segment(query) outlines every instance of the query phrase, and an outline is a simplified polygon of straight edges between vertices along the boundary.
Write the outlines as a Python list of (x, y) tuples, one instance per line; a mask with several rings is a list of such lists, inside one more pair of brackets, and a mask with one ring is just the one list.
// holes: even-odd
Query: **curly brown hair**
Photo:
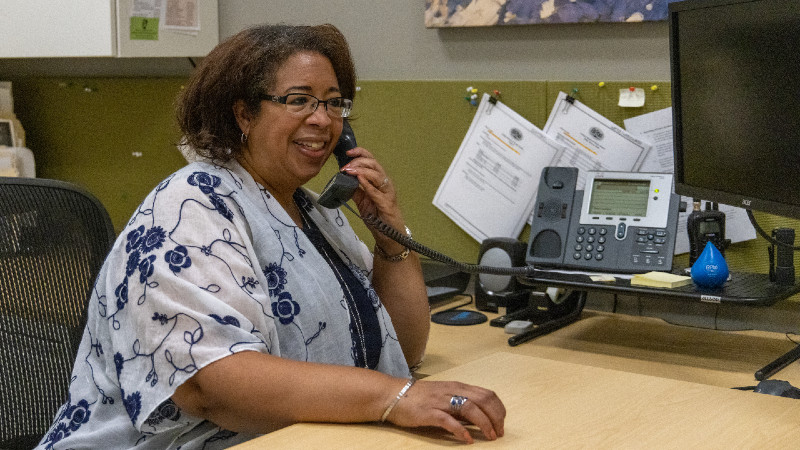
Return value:
[(299, 52), (308, 51), (320, 53), (329, 59), (333, 67), (343, 97), (353, 99), (356, 91), (356, 73), (349, 46), (343, 35), (335, 26), (328, 24), (313, 26), (295, 26), (279, 24), (253, 26), (238, 33), (216, 46), (202, 61), (177, 99), (176, 116), (186, 144), (200, 156), (220, 161), (226, 161), (236, 157), (242, 150), (240, 139), (241, 132), (233, 112), (233, 105), (239, 100), (243, 100), (249, 112), (254, 115), (259, 114), (261, 102), (260, 94), (274, 88), (276, 72), (289, 57)]

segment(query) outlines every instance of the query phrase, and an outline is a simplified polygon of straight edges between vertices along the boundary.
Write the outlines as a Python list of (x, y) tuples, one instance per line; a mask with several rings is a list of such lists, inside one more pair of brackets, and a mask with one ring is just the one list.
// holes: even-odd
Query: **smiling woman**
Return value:
[[(222, 43), (203, 60), (178, 101), (177, 115), (187, 146), (203, 157), (170, 175), (149, 194), (133, 214), (105, 261), (90, 301), (86, 328), (73, 371), (67, 402), (63, 405), (39, 448), (55, 449), (83, 447), (224, 448), (298, 421), (362, 422), (384, 420), (403, 426), (440, 426), (467, 443), (473, 440), (461, 421), (475, 423), (490, 440), (502, 436), (505, 411), (502, 403), (491, 391), (459, 383), (413, 381), (409, 368), (422, 360), (429, 330), (429, 308), (419, 260), (409, 250), (374, 230), (376, 258), (354, 233), (342, 211), (319, 206), (316, 194), (302, 186), (317, 176), (336, 145), (353, 104), (355, 76), (347, 42), (334, 26), (278, 26), (250, 27)], [(401, 230), (405, 226), (393, 185), (383, 167), (367, 149), (357, 147), (346, 152), (351, 161), (342, 168), (360, 183), (353, 200), (361, 214), (370, 214)]]

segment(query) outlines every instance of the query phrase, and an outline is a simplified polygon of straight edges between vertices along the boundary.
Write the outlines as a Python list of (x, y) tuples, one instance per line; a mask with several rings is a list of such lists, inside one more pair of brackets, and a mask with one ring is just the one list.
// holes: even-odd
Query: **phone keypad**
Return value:
[[(672, 255), (666, 255), (668, 233), (666, 229), (658, 228), (636, 228), (632, 227), (627, 231), (634, 234), (624, 240), (633, 239), (633, 245), (630, 249), (630, 263), (637, 266), (652, 266), (656, 268), (667, 266), (671, 261)], [(578, 264), (584, 264), (590, 261), (603, 261), (606, 256), (608, 245), (617, 246), (615, 236), (619, 231), (618, 227), (588, 226), (581, 226), (577, 229), (572, 246), (572, 259)], [(616, 258), (613, 254), (609, 256)]]
[(593, 259), (597, 261), (603, 260), (608, 230), (602, 227), (584, 227), (582, 226), (578, 228), (573, 249), (573, 259), (578, 260), (582, 259), (588, 261)]

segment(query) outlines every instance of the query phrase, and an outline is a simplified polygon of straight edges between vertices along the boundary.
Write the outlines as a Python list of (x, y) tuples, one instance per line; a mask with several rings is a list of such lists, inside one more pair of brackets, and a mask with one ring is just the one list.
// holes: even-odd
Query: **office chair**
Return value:
[(47, 431), (59, 407), (65, 401), (72, 368), (85, 323), (85, 309), (97, 274), (115, 238), (115, 234), (107, 211), (95, 197), (76, 185), (56, 180), (0, 177), (0, 449), (15, 448), (33, 448)]

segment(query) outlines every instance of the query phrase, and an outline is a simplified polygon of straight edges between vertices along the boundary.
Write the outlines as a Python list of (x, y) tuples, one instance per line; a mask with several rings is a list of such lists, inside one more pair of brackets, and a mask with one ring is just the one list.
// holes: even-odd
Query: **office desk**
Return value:
[[(800, 441), (800, 401), (682, 381), (508, 353), (500, 352), (432, 376), (431, 379), (457, 380), (491, 388), (503, 399), (507, 409), (504, 437), (496, 441), (485, 441), (477, 429), (473, 433), (477, 445), (495, 448), (744, 448), (792, 448)], [(298, 424), (258, 438), (236, 447), (242, 450), (268, 448), (416, 448), (456, 445), (447, 433), (434, 429), (403, 429), (375, 424)]]
[[(763, 332), (726, 332), (669, 325), (658, 319), (585, 311), (579, 322), (516, 347), (509, 347), (504, 330), (484, 324), (462, 327), (433, 324), (426, 358), (419, 375), (442, 380), (459, 380), (491, 388), (499, 394), (508, 408), (505, 437), (495, 442), (484, 442), (476, 432), (476, 444), (501, 448), (542, 447), (703, 447), (794, 447), (800, 436), (800, 401), (735, 390), (730, 387), (756, 385), (753, 374), (765, 363), (795, 346), (782, 334)], [(238, 449), (316, 446), (358, 448), (362, 447), (407, 448), (457, 445), (445, 433), (434, 430), (408, 430), (374, 424), (298, 424), (244, 443)], [(774, 376), (800, 387), (800, 364), (794, 363)]]
[[(756, 384), (754, 373), (775, 358), (794, 348), (795, 344), (783, 334), (763, 331), (721, 331), (668, 324), (660, 319), (584, 310), (579, 320), (568, 326), (515, 347), (507, 345), (509, 335), (487, 323), (471, 326), (448, 326), (432, 324), (426, 358), (419, 372), (421, 376), (434, 374), (500, 351), (561, 361), (724, 387), (749, 386)], [(793, 363), (771, 378), (789, 381), (800, 388), (800, 363)], [(490, 319), (498, 315), (486, 313)]]

